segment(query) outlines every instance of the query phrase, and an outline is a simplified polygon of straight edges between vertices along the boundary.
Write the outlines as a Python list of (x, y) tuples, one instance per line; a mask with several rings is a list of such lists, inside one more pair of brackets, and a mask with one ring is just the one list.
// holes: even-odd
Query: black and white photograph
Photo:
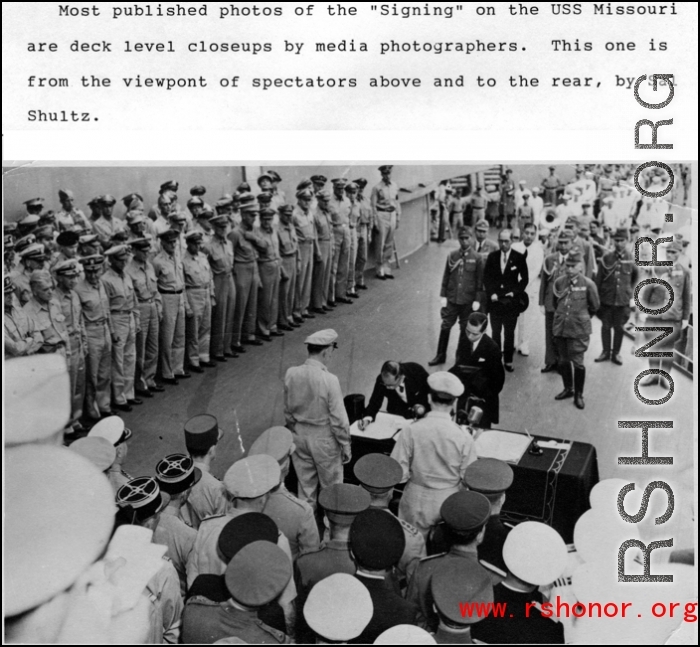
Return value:
[[(486, 644), (601, 643), (665, 644), (681, 621), (697, 623), (695, 555), (694, 268), (697, 263), (695, 163), (641, 164), (632, 161), (292, 162), (272, 159), (254, 162), (37, 162), (4, 167), (4, 641), (10, 643), (221, 643)], [(630, 583), (651, 571), (674, 576), (654, 585)]]

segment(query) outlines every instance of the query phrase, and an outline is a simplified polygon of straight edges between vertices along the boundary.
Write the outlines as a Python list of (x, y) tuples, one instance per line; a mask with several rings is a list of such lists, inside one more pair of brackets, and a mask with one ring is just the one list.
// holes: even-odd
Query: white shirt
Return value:
[(523, 241), (515, 242), (511, 248), (523, 254), (527, 251), (526, 261), (530, 278), (529, 286), (539, 277), (542, 268), (544, 257), (544, 250), (539, 240), (534, 240), (530, 246), (526, 247)]
[(510, 253), (510, 249), (508, 252), (501, 252), (500, 258), (501, 266), (501, 272), (503, 273), (507, 265)]

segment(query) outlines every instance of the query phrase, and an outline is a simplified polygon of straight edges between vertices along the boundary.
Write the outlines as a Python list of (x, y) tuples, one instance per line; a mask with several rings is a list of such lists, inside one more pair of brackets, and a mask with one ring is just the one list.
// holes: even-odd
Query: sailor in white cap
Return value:
[(347, 643), (360, 635), (372, 618), (373, 606), (370, 594), (364, 585), (350, 574), (337, 573), (326, 578), (314, 586), (307, 599), (303, 609), (305, 620), (317, 636), (317, 642), (322, 643), (330, 641), (336, 643)]
[[(228, 501), (227, 513), (209, 517), (201, 522), (193, 550), (187, 565), (187, 587), (191, 587), (198, 575), (203, 574), (222, 575), (226, 570), (227, 564), (218, 548), (219, 538), (226, 525), (233, 519), (248, 512), (262, 512), (272, 491), (279, 485), (281, 473), (279, 463), (269, 455), (255, 455), (237, 461), (227, 470), (224, 480)], [(293, 578), (287, 585), (279, 600), (285, 615), (288, 631), (293, 632), (294, 624), (294, 611), (293, 602), (296, 597), (296, 588)], [(280, 531), (277, 544), (287, 555), (292, 563), (291, 552), (287, 538)]]
[[(178, 574), (170, 559), (164, 556), (161, 568), (147, 583), (146, 588), (152, 607), (149, 635), (145, 642), (156, 644), (178, 644), (181, 630), (181, 618), (184, 607)], [(155, 478), (151, 477), (136, 477), (120, 488), (116, 496), (117, 503), (120, 507), (120, 521), (124, 524), (137, 525), (153, 531), (157, 528), (162, 513), (169, 503), (170, 497), (161, 491)], [(154, 534), (152, 541), (157, 544)]]
[(281, 473), (280, 484), (272, 492), (263, 512), (273, 520), (289, 540), (292, 556), (295, 561), (299, 554), (317, 549), (319, 545), (319, 533), (313, 509), (308, 503), (299, 499), (287, 490), (284, 481), (289, 472), (292, 456), (296, 449), (293, 435), (286, 427), (274, 426), (263, 432), (253, 444), (248, 452), (248, 456), (263, 454), (271, 456), (280, 464)]
[(391, 455), (401, 465), (403, 472), (402, 482), (408, 481), (399, 508), (399, 517), (416, 527), (425, 537), (430, 529), (440, 519), (440, 507), (445, 499), (461, 489), (461, 481), (467, 466), (477, 458), (473, 439), (452, 420), (451, 413), (457, 399), (465, 391), (462, 382), (453, 374), (446, 372), (435, 372), (428, 377), (428, 385), (431, 390), (429, 397), (431, 409), (425, 417), (404, 428), (398, 437)]
[(286, 426), (293, 432), (296, 449), (292, 458), (299, 482), (298, 495), (315, 509), (319, 490), (343, 481), (343, 464), (350, 461), (351, 455), (349, 423), (338, 378), (326, 369), (337, 347), (337, 333), (329, 328), (310, 335), (304, 342), (307, 346), (308, 358), (302, 366), (288, 368), (284, 381)]
[(540, 605), (546, 600), (537, 587), (551, 584), (562, 574), (567, 564), (567, 548), (561, 536), (551, 527), (539, 522), (527, 521), (516, 526), (508, 535), (503, 548), (503, 556), (508, 572), (505, 580), (494, 587), (494, 603), (507, 605), (508, 616), (496, 617), (492, 614), (473, 626), (472, 637), (487, 644), (497, 643), (564, 643), (564, 630), (561, 624), (541, 615)]
[(131, 430), (125, 427), (124, 421), (119, 416), (109, 416), (104, 418), (92, 427), (87, 437), (99, 437), (104, 438), (110, 442), (116, 449), (116, 456), (107, 474), (109, 480), (116, 494), (122, 486), (126, 484), (132, 477), (122, 469), (122, 463), (126, 460), (128, 447), (126, 442), (132, 435)]

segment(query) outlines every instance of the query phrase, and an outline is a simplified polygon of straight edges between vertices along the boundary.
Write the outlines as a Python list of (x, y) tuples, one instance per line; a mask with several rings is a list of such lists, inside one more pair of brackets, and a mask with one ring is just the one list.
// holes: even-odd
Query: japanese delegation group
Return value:
[[(4, 221), (5, 493), (4, 639), (11, 643), (429, 644), (598, 642), (609, 611), (580, 618), (575, 609), (626, 600), (635, 604), (634, 592), (616, 590), (617, 549), (605, 536), (617, 531), (596, 522), (615, 513), (620, 479), (602, 479), (589, 491), (590, 509), (577, 521), (572, 545), (548, 522), (505, 519), (501, 510), (518, 484), (513, 462), (480, 455), (477, 438), (499, 424), (500, 402), (524, 365), (514, 360), (544, 350), (539, 370), (561, 376), (561, 387), (546, 395), (547, 406), (570, 408), (570, 417), (583, 416), (585, 388), (603, 362), (623, 366), (622, 346), (630, 322), (673, 329), (653, 350), (679, 350), (693, 342), (690, 228), (665, 233), (664, 204), (635, 192), (630, 164), (586, 164), (564, 183), (554, 167), (531, 188), (504, 167), (495, 179), (439, 181), (425, 189), (425, 231), (445, 251), (433, 296), (441, 300), (437, 353), (426, 365), (385, 357), (366, 406), (363, 397), (343, 393), (332, 364), (347, 334), (319, 324), (332, 310), (351, 317), (381, 279), (394, 295), (407, 288), (397, 272), (403, 203), (392, 165), (379, 166), (376, 184), (364, 178), (299, 178), (294, 196), (284, 196), (281, 173), (267, 169), (210, 204), (205, 185), (195, 185), (181, 202), (178, 180), (166, 180), (151, 201), (134, 190), (120, 201), (109, 195), (83, 196), (66, 185), (57, 191), (57, 210), (47, 209), (49, 199), (26, 195), (26, 213)], [(194, 373), (240, 370), (241, 354), (275, 353), (282, 337), (303, 326), (307, 361), (285, 368), (277, 387), (285, 412), (231, 463), (221, 450), (228, 431), (204, 404), (176, 425), (183, 452), (148, 456), (149, 475), (126, 473), (128, 447), (143, 430), (126, 423), (124, 413), (158, 407), (168, 390), (186, 391)], [(663, 571), (675, 573), (678, 600), (692, 599), (694, 551), (677, 545)], [(397, 424), (390, 443), (359, 453), (352, 440), (388, 424)], [(639, 644), (669, 626), (657, 618), (653, 627), (641, 620), (623, 629)], [(602, 352), (590, 363), (586, 358), (596, 316), (601, 320)], [(664, 282), (673, 286), (672, 306), (654, 316), (635, 312), (635, 297), (652, 310), (668, 302)], [(640, 177), (646, 188), (665, 184), (664, 172), (651, 168)], [(668, 389), (665, 378), (648, 374), (639, 386)], [(672, 373), (673, 359), (651, 357), (648, 366)], [(667, 266), (638, 266), (634, 251), (642, 258), (664, 258)], [(665, 244), (634, 246), (638, 236), (665, 237)], [(458, 322), (457, 357), (448, 358), (451, 331)], [(392, 331), (372, 327), (371, 314), (361, 334), (383, 335)], [(658, 336), (649, 331), (633, 341), (638, 347)], [(635, 288), (644, 277), (657, 279), (635, 296)]]

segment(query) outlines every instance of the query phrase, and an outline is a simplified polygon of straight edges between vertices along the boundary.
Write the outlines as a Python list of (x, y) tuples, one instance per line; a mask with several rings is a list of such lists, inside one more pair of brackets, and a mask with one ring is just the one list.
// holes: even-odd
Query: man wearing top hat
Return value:
[(391, 455), (401, 465), (403, 472), (402, 482), (408, 481), (399, 508), (399, 517), (416, 527), (425, 537), (430, 529), (439, 519), (441, 503), (453, 493), (461, 489), (461, 480), (467, 466), (477, 458), (473, 439), (451, 420), (451, 412), (458, 398), (464, 391), (464, 386), (456, 376), (446, 372), (438, 372), (430, 375), (428, 379), (430, 390), (429, 401), (431, 409), (425, 417), (404, 428), (398, 436)]
[(596, 358), (595, 363), (611, 360), (614, 364), (621, 365), (622, 361), (620, 353), (624, 332), (624, 326), (628, 319), (631, 311), (635, 306), (633, 293), (639, 278), (639, 273), (632, 254), (627, 248), (628, 238), (627, 229), (617, 229), (613, 235), (614, 249), (600, 258), (596, 275), (596, 283), (600, 298), (600, 307), (598, 314), (603, 324), (601, 330), (603, 350), (600, 356)]
[(343, 480), (343, 463), (349, 462), (351, 455), (349, 423), (338, 378), (330, 373), (327, 367), (333, 356), (338, 336), (334, 330), (328, 329), (311, 334), (305, 341), (309, 357), (303, 365), (287, 369), (284, 382), (286, 426), (294, 433), (297, 450), (292, 458), (299, 481), (299, 497), (315, 508), (319, 491)]
[(128, 245), (117, 245), (110, 248), (106, 254), (110, 265), (101, 278), (109, 299), (112, 329), (112, 382), (113, 408), (122, 411), (131, 411), (133, 404), (141, 404), (142, 400), (135, 397), (134, 388), (134, 379), (136, 367), (136, 335), (140, 327), (140, 313), (131, 276), (124, 271), (130, 257), (130, 251)]
[(191, 231), (185, 235), (187, 250), (183, 256), (183, 265), (185, 289), (186, 330), (187, 360), (190, 370), (201, 373), (204, 367), (211, 367), (216, 365), (210, 360), (210, 345), (211, 315), (212, 307), (215, 302), (213, 275), (207, 258), (202, 252), (203, 235), (197, 231)]
[(160, 351), (160, 367), (163, 382), (169, 384), (178, 384), (178, 378), (188, 378), (191, 374), (184, 370), (185, 344), (185, 313), (184, 272), (181, 258), (176, 251), (177, 242), (181, 234), (175, 230), (167, 230), (159, 235), (162, 250), (152, 260), (162, 301), (163, 311), (160, 327), (159, 347)]
[(370, 200), (374, 216), (374, 220), (379, 236), (379, 242), (377, 250), (377, 277), (383, 280), (387, 278), (394, 278), (391, 268), (394, 251), (394, 240), (395, 230), (399, 227), (401, 215), (401, 206), (399, 200), (399, 186), (391, 180), (393, 165), (383, 165), (378, 168), (383, 179), (373, 187)]
[(555, 281), (553, 286), (554, 308), (553, 333), (559, 356), (559, 369), (564, 385), (564, 390), (555, 397), (556, 401), (573, 397), (575, 406), (579, 409), (584, 409), (583, 393), (586, 371), (583, 361), (584, 354), (587, 349), (592, 331), (591, 318), (598, 311), (600, 304), (597, 287), (592, 280), (583, 275), (583, 259), (579, 252), (570, 252), (566, 259), (566, 274)]

